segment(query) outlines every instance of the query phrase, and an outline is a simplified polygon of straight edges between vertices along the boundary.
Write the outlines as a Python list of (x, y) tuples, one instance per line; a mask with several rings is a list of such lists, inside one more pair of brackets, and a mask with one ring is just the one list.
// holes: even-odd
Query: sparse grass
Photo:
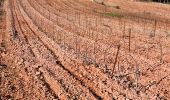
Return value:
[(111, 12), (113, 13), (103, 13), (103, 15), (113, 17), (120, 17), (118, 18), (123, 17), (123, 15), (119, 13), (113, 12), (115, 13)]

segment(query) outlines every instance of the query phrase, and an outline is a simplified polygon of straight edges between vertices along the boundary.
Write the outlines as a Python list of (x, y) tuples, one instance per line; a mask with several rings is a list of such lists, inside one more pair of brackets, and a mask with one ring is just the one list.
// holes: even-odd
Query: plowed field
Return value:
[(170, 14), (170, 6), (167, 4), (141, 2), (117, 0), (107, 0), (111, 3), (114, 3), (120, 7), (113, 7), (105, 5), (89, 0), (5, 0), (0, 9), (0, 100), (170, 100)]

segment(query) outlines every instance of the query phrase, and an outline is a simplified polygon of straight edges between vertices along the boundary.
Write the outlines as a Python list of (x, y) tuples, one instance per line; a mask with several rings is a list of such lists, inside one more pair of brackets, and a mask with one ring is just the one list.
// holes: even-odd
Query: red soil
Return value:
[[(166, 100), (170, 99), (170, 44), (170, 34), (169, 11), (170, 7), (168, 5), (153, 3), (146, 3), (130, 1), (116, 0), (109, 0), (120, 6), (120, 9), (113, 8), (98, 4), (89, 0), (6, 0), (3, 8), (5, 12), (2, 16), (0, 40), (0, 100), (13, 99), (50, 100), (59, 99), (64, 100), (69, 99), (81, 99), (85, 100), (104, 99), (108, 100), (112, 99), (119, 100), (127, 99), (136, 100), (144, 100), (151, 99)], [(116, 15), (113, 17), (106, 15), (109, 14), (121, 14), (121, 17)]]

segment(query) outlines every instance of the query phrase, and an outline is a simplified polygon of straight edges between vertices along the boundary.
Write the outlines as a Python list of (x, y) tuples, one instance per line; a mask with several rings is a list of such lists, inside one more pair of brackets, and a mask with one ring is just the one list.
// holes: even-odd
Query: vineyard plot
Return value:
[[(128, 1), (116, 0), (105, 0), (121, 6), (118, 7), (113, 7), (97, 3), (91, 0), (5, 0), (2, 7), (2, 11), (5, 12), (2, 16), (3, 21), (0, 37), (0, 72), (2, 72), (0, 78), (0, 99), (4, 100), (8, 99), (59, 100), (70, 100), (74, 99), (79, 100), (99, 100), (103, 99), (106, 100), (166, 100), (170, 99), (170, 26), (170, 20), (169, 11), (170, 7), (166, 4), (138, 2), (127, 0)], [(141, 8), (140, 5), (144, 6), (146, 8)], [(135, 10), (139, 7), (141, 9)]]

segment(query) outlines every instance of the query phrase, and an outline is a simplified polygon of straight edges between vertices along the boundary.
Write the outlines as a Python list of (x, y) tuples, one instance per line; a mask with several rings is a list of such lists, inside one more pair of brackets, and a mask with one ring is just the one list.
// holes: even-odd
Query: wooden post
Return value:
[(153, 35), (155, 38), (156, 32), (157, 24), (157, 20), (155, 20), (154, 23), (154, 35)]
[(55, 33), (55, 24), (53, 24), (53, 36)]
[(117, 51), (114, 64), (112, 74), (113, 77), (113, 73), (114, 73), (117, 62), (120, 49), (121, 45), (120, 47), (120, 43), (117, 48)]
[(131, 27), (129, 30), (129, 53), (131, 50)]
[(48, 9), (49, 19), (50, 21), (50, 11)]
[(145, 10), (144, 13), (144, 19), (145, 17), (144, 22), (144, 26), (143, 24), (144, 28), (143, 31), (145, 34), (146, 26), (146, 21), (145, 14)]
[(87, 62), (87, 53), (88, 49), (87, 46), (87, 42), (85, 45), (86, 50), (85, 48), (86, 52), (85, 50), (85, 62)]
[(147, 39), (147, 53), (146, 58), (149, 59), (149, 41)]
[(68, 14), (68, 10), (66, 11), (67, 13), (67, 20), (69, 20)]
[(124, 38), (126, 30), (126, 27), (125, 22), (124, 20), (123, 27), (123, 38)]
[(79, 11), (78, 15), (79, 19), (79, 26), (81, 23), (81, 16)]
[(135, 78), (136, 84), (136, 93), (138, 93), (138, 80), (140, 76), (140, 73), (139, 66), (140, 65), (136, 64), (135, 76), (136, 80)]
[(76, 59), (78, 59), (78, 46), (77, 35), (76, 37), (76, 41), (75, 39), (76, 44), (75, 42), (76, 48)]
[(86, 28), (89, 26), (87, 25), (88, 23), (87, 15), (85, 13), (86, 24)]
[(161, 40), (159, 36), (159, 38), (160, 50), (160, 62), (162, 65), (163, 61), (163, 50)]

